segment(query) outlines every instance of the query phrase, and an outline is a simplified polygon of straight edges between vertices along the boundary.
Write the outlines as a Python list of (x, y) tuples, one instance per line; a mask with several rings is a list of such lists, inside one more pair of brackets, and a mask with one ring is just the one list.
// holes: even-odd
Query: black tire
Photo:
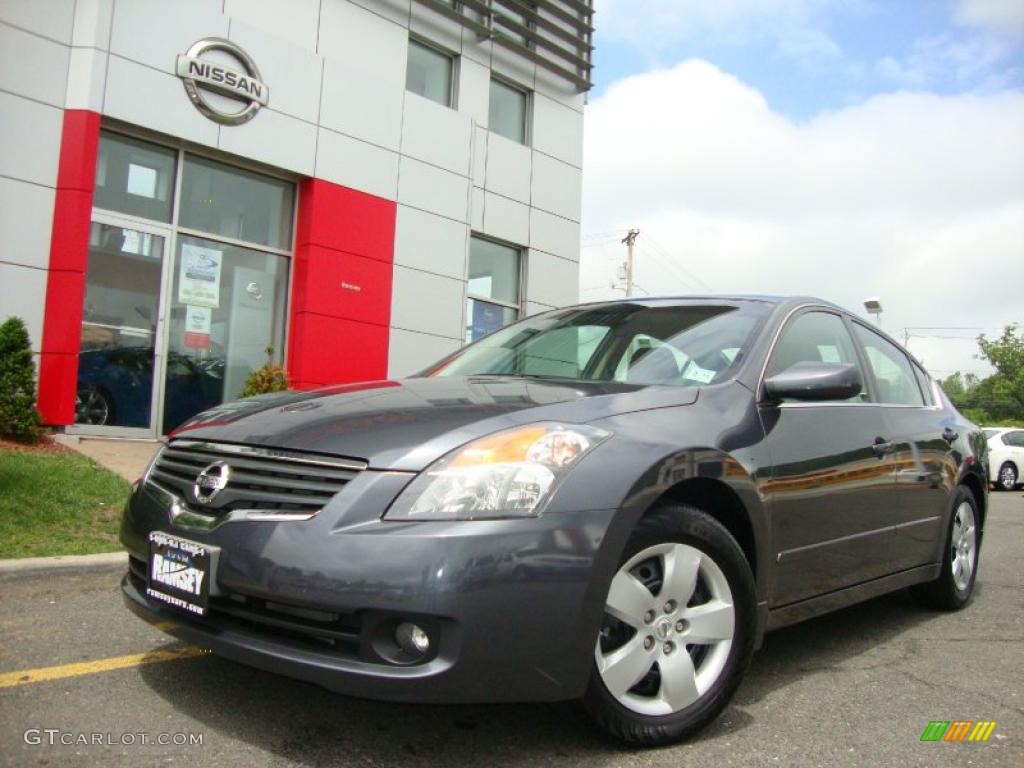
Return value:
[[(1006, 461), (1000, 468), (996, 478), (995, 486), (997, 490), (1006, 491), (1012, 491), (1017, 487), (1019, 480), (1019, 474), (1016, 465), (1010, 461)], [(1009, 476), (1004, 478), (1004, 473)]]
[(665, 543), (681, 543), (697, 548), (712, 559), (725, 577), (732, 594), (735, 616), (732, 644), (724, 665), (716, 680), (696, 701), (680, 710), (667, 715), (645, 715), (627, 708), (610, 693), (594, 663), (588, 688), (582, 702), (583, 707), (597, 725), (615, 738), (635, 746), (652, 747), (674, 743), (691, 736), (712, 721), (728, 703), (739, 685), (748, 666), (754, 649), (757, 619), (755, 584), (750, 566), (741, 548), (727, 529), (703, 511), (689, 505), (667, 504), (652, 510), (638, 523), (623, 552), (620, 567), (635, 555), (650, 547)]
[[(910, 592), (915, 601), (927, 608), (948, 611), (959, 610), (966, 606), (972, 596), (980, 562), (981, 522), (977, 501), (973, 493), (966, 486), (959, 486), (953, 496), (947, 529), (944, 541), (943, 556), (939, 577), (933, 581), (911, 587)], [(958, 509), (965, 503), (972, 508), (975, 530), (975, 556), (973, 569), (965, 586), (959, 588), (954, 579), (952, 538)]]

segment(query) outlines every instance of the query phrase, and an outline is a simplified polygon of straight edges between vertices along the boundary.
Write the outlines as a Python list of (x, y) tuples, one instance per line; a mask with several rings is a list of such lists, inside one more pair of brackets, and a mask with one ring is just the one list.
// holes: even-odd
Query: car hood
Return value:
[(686, 405), (696, 401), (698, 389), (647, 386), (616, 382), (593, 382), (513, 377), (480, 376), (463, 378), (445, 377), (382, 381), (265, 396), (227, 403), (198, 415), (173, 432), (171, 438), (199, 439), (315, 452), (366, 460), (372, 468), (411, 471), (419, 471), (441, 456), (472, 439), (509, 427), (542, 420), (583, 423), (637, 410)]

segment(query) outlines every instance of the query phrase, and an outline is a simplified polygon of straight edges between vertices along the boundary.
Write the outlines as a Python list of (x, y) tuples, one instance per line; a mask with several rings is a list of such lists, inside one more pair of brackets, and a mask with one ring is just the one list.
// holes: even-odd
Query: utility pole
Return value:
[(631, 228), (621, 242), (627, 245), (627, 257), (625, 267), (625, 296), (632, 296), (634, 267), (634, 244), (640, 232), (638, 228)]

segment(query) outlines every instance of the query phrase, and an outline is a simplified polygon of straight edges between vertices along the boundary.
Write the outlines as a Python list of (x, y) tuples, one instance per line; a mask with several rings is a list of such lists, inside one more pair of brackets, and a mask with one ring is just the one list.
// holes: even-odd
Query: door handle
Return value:
[(890, 452), (894, 449), (894, 445), (893, 441), (877, 436), (872, 446), (873, 453), (880, 459)]
[(956, 440), (958, 439), (959, 435), (958, 433), (949, 427), (946, 427), (942, 434), (942, 439), (948, 443), (952, 444)]

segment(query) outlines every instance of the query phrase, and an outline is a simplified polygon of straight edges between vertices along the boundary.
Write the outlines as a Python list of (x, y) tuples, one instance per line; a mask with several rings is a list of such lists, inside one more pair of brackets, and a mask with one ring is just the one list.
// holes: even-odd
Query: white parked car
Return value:
[(1021, 474), (1024, 470), (1024, 429), (1016, 428), (985, 428), (984, 432), (988, 442), (989, 452), (988, 457), (990, 478), (997, 489), (1011, 491), (1021, 485)]

